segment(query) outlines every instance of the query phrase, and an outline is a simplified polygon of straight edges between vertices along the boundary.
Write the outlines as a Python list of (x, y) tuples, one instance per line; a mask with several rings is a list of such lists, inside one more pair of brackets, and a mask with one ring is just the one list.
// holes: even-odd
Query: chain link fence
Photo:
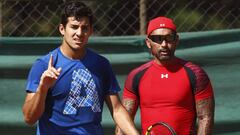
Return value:
[[(93, 10), (95, 18), (94, 25), (94, 36), (110, 36), (141, 35), (145, 34), (145, 31), (148, 20), (158, 16), (167, 16), (174, 19), (178, 28), (176, 29), (180, 32), (203, 31), (240, 28), (240, 0), (182, 0), (106, 0), (81, 0), (84, 2)], [(60, 21), (60, 15), (62, 8), (61, 6), (65, 0), (0, 0), (0, 36), (23, 37), (21, 36), (41, 37), (60, 36), (57, 27)]]

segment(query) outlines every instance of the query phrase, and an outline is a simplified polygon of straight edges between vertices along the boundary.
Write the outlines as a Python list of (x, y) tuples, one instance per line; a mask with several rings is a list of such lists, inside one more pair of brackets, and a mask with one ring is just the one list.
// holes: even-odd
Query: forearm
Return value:
[(197, 114), (198, 124), (197, 134), (200, 135), (211, 135), (212, 133), (214, 122), (214, 106), (215, 108), (214, 102), (214, 98), (208, 98), (210, 99), (206, 99), (198, 101), (196, 103)]
[[(123, 99), (123, 105), (127, 111), (133, 121), (134, 121), (134, 117), (136, 113), (138, 105), (136, 100), (132, 99)], [(123, 131), (120, 129), (121, 128), (117, 126), (115, 130), (115, 135), (124, 135)]]
[(127, 135), (140, 135), (135, 127), (133, 122), (130, 116), (126, 110), (121, 103), (119, 99), (118, 93), (113, 95), (107, 95), (105, 101), (106, 99), (106, 102), (113, 118), (113, 119), (119, 128)]
[(44, 88), (40, 86), (35, 94), (34, 92), (33, 95), (29, 94), (26, 98), (25, 102), (23, 106), (23, 111), (24, 119), (27, 124), (32, 125), (39, 119), (44, 111), (45, 107), (45, 102), (47, 94), (47, 90)]
[(204, 117), (198, 120), (198, 124), (197, 135), (211, 135), (212, 133), (213, 125), (214, 121), (212, 116), (204, 116)]
[[(132, 119), (128, 113), (125, 109), (124, 107), (120, 107), (117, 112), (114, 112), (113, 114), (113, 118), (116, 123), (118, 127), (117, 126), (116, 133), (117, 135), (121, 135), (121, 134), (125, 133), (125, 135), (139, 135), (138, 131), (137, 131), (135, 126), (132, 120)], [(120, 130), (121, 128), (121, 132)]]

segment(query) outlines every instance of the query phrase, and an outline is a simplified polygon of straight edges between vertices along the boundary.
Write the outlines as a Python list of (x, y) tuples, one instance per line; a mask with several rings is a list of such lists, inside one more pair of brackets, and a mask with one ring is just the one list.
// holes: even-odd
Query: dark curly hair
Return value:
[(90, 25), (94, 24), (93, 23), (93, 15), (91, 9), (82, 2), (78, 1), (71, 1), (69, 2), (64, 3), (64, 7), (61, 17), (61, 25), (62, 23), (64, 27), (65, 27), (68, 21), (68, 17), (75, 17), (77, 20), (81, 18), (82, 17), (88, 17), (90, 22)]

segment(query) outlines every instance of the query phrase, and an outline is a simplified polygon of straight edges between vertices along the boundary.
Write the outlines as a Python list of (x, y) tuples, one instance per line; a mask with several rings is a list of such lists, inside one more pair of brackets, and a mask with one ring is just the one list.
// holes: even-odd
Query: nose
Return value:
[(83, 35), (81, 34), (83, 33), (81, 28), (78, 28), (76, 32), (77, 35), (79, 36)]
[(163, 40), (161, 44), (161, 46), (165, 48), (166, 46), (167, 48), (167, 41), (165, 40)]

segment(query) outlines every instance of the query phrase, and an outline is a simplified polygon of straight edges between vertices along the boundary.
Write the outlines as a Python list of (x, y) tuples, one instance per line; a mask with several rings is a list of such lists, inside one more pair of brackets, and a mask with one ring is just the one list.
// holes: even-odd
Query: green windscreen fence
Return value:
[[(61, 37), (0, 37), (0, 55), (42, 55), (61, 44)], [(93, 37), (95, 36), (89, 38), (89, 47), (94, 49), (100, 53), (132, 53), (146, 50), (145, 41), (145, 36), (127, 36), (105, 37)], [(222, 43), (230, 42), (239, 41), (239, 37), (240, 29), (234, 29), (236, 30), (208, 31), (202, 32), (198, 32), (180, 33), (180, 43), (179, 48), (188, 48), (215, 44)]]
[[(199, 32), (179, 33), (180, 37), (180, 43), (175, 54), (181, 58), (192, 61), (201, 66), (208, 74), (214, 89), (216, 103), (215, 116), (215, 121), (214, 134), (225, 135), (235, 135), (240, 134), (240, 119), (239, 115), (240, 109), (240, 102), (237, 101), (240, 99), (240, 83), (238, 83), (240, 76), (240, 29), (231, 29), (233, 30), (211, 31)], [(25, 86), (27, 75), (32, 64), (37, 58), (47, 53), (61, 44), (61, 37), (0, 37), (0, 109), (1, 107), (0, 116), (0, 128), (1, 134), (8, 135), (22, 134), (27, 135), (34, 134), (35, 130), (34, 127), (29, 127), (24, 124), (21, 109), (25, 94)], [(122, 88), (128, 73), (134, 68), (152, 59), (145, 44), (145, 36), (119, 36), (117, 37), (90, 37), (88, 46), (102, 55), (109, 59), (121, 87)], [(110, 135), (114, 134), (114, 123), (106, 106), (104, 108), (102, 121), (106, 135)], [(139, 111), (136, 117), (136, 125), (140, 127)]]

